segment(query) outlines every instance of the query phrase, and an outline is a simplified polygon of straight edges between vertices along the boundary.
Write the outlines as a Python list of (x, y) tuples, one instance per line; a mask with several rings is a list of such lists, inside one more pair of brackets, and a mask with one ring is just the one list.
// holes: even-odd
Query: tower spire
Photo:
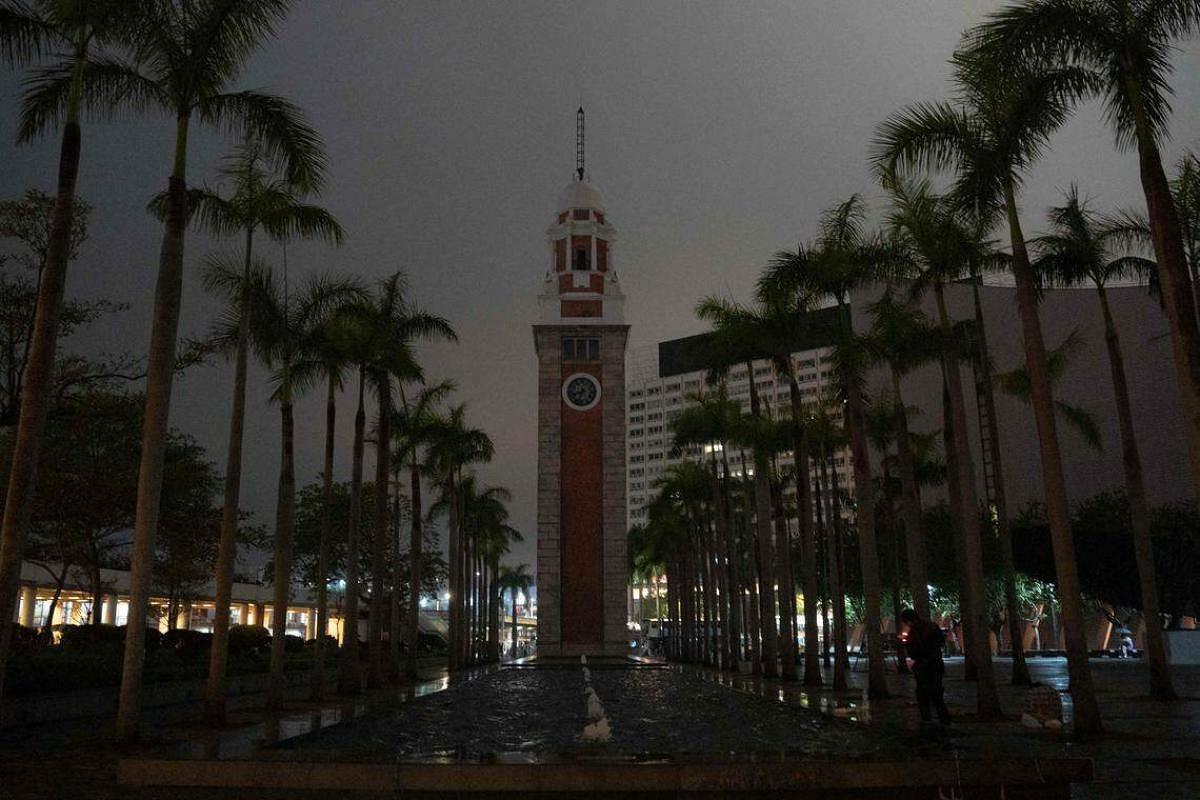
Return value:
[(576, 171), (578, 176), (578, 180), (583, 181), (585, 173), (585, 121), (584, 108), (580, 106), (577, 112), (577, 121), (576, 132), (577, 136), (576, 149)]

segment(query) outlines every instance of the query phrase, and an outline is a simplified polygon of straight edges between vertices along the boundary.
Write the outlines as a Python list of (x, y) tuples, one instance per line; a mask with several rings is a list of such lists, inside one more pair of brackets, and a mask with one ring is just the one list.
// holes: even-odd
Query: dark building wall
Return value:
[[(686, 373), (731, 366), (741, 359), (717, 346), (717, 341), (711, 332), (662, 342), (658, 345), (659, 357), (659, 377), (663, 378)], [(807, 314), (806, 323), (793, 342), (791, 349), (793, 353), (830, 346), (835, 342), (840, 321), (843, 317), (835, 306), (811, 311)], [(772, 355), (765, 351), (756, 351), (750, 354), (753, 359), (768, 358)]]
[[(1155, 504), (1185, 499), (1189, 496), (1186, 458), (1177, 386), (1173, 371), (1167, 322), (1156, 301), (1141, 288), (1109, 289), (1109, 298), (1122, 341), (1135, 423), (1150, 501)], [(1060, 423), (1059, 430), (1069, 496), (1072, 502), (1100, 491), (1123, 486), (1119, 437), (1107, 353), (1096, 293), (1088, 290), (1051, 290), (1046, 293), (1040, 310), (1046, 346), (1055, 347), (1076, 329), (1086, 344), (1072, 360), (1055, 398), (1086, 407), (1097, 419), (1103, 439), (1103, 452), (1095, 452), (1071, 429)], [(1037, 437), (1031, 408), (997, 392), (1003, 463), (1012, 513), (1029, 500), (1043, 498)], [(1003, 287), (983, 287), (982, 302), (992, 356), (999, 372), (1024, 363), (1014, 290)], [(911, 421), (915, 431), (937, 430), (942, 426), (941, 379), (937, 366), (928, 366), (908, 376), (903, 383), (906, 403), (919, 406), (923, 412)], [(946, 291), (950, 314), (956, 318), (971, 318), (975, 315), (969, 286), (953, 286)], [(963, 369), (972, 451), (978, 464), (980, 445), (972, 372)], [(870, 324), (865, 305), (880, 294), (875, 290), (856, 295), (853, 314), (856, 329), (863, 332)], [(887, 374), (876, 369), (867, 381), (870, 392), (885, 391)], [(934, 319), (936, 311), (931, 295), (923, 304), (924, 312)], [(983, 489), (981, 469), (976, 470), (981, 498)]]

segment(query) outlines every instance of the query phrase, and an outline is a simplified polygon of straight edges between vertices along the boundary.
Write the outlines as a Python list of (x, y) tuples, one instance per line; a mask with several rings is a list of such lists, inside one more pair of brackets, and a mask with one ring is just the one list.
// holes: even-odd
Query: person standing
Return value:
[(923, 725), (932, 723), (932, 714), (935, 710), (942, 726), (950, 724), (949, 711), (944, 701), (944, 672), (943, 651), (945, 636), (941, 628), (922, 618), (912, 608), (901, 611), (900, 619), (906, 628), (902, 636), (907, 655), (913, 662), (913, 672), (916, 682), (916, 698)]

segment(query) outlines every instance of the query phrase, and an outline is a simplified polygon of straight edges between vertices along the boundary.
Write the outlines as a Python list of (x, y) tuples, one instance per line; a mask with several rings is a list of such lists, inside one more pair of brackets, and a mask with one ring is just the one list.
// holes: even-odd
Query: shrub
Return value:
[(305, 639), (301, 636), (289, 634), (284, 637), (284, 648), (286, 653), (294, 653), (303, 652), (305, 648)]
[(212, 640), (212, 634), (186, 629), (176, 629), (167, 632), (163, 638), (163, 645), (168, 648), (185, 652), (197, 652), (210, 649)]
[(126, 631), (125, 626), (103, 625), (94, 625), (66, 626), (62, 627), (60, 645), (68, 649), (81, 649), (101, 647), (121, 647), (124, 643)]
[(250, 625), (231, 625), (228, 632), (229, 651), (231, 655), (264, 652), (268, 650), (271, 636), (268, 630), (264, 626)]
[(18, 622), (11, 623), (12, 629), (10, 649), (13, 654), (18, 656), (31, 654), (37, 651), (41, 644), (39, 633), (37, 628), (21, 626)]

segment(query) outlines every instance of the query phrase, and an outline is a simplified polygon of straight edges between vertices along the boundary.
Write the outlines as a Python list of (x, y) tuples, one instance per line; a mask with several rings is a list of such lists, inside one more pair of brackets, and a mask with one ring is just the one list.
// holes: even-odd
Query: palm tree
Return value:
[[(738, 598), (742, 593), (735, 547), (730, 486), (731, 479), (727, 451), (730, 440), (735, 436), (741, 413), (739, 405), (730, 400), (722, 383), (715, 392), (690, 398), (694, 401), (669, 423), (675, 450), (705, 447), (709, 455), (710, 494), (713, 499), (716, 536), (717, 588), (716, 607), (720, 625), (722, 668), (736, 672), (741, 658), (740, 650), (741, 630)], [(659, 562), (650, 561), (651, 565), (657, 566)]]
[[(312, 342), (335, 313), (361, 292), (353, 281), (323, 276), (308, 279), (294, 298), (290, 294), (286, 272), (279, 278), (267, 270), (251, 276), (253, 281), (246, 288), (249, 344), (261, 361), (272, 371), (273, 401), (279, 404), (281, 419), (281, 461), (273, 560), (273, 604), (271, 658), (266, 700), (268, 707), (278, 707), (283, 701), (286, 688), (284, 673), (286, 627), (291, 573), (292, 527), (295, 505), (294, 444), (294, 401), (319, 375), (318, 370), (303, 363), (312, 350)], [(227, 342), (240, 334), (230, 329), (223, 337)], [(231, 323), (240, 327), (240, 319)]]
[(1143, 277), (1154, 270), (1153, 262), (1133, 256), (1113, 257), (1113, 240), (1122, 234), (1121, 228), (1107, 225), (1089, 210), (1086, 201), (1081, 200), (1076, 187), (1071, 187), (1064, 204), (1049, 211), (1050, 232), (1035, 241), (1041, 254), (1034, 266), (1048, 282), (1071, 286), (1090, 283), (1096, 288), (1104, 325), (1122, 446), (1122, 460), (1141, 589), (1152, 697), (1169, 701), (1176, 697), (1163, 641), (1149, 509), (1139, 451), (1133, 426), (1133, 417), (1119, 336), (1108, 302), (1106, 287), (1112, 280), (1134, 276)]
[(882, 174), (896, 174), (899, 169), (923, 168), (948, 169), (955, 173), (954, 195), (978, 219), (1002, 211), (1010, 232), (1011, 257), (1026, 365), (1031, 377), (1032, 397), (1039, 440), (1047, 513), (1050, 525), (1076, 718), (1076, 733), (1081, 736), (1098, 735), (1102, 726), (1090, 670), (1066, 489), (1056, 425), (1053, 394), (1046, 368), (1046, 350), (1038, 314), (1038, 292), (1018, 214), (1016, 196), (1020, 176), (1032, 166), (1054, 130), (1066, 119), (1069, 100), (1090, 83), (1088, 74), (1072, 69), (1033, 74), (1010, 70), (1010, 80), (984, 81), (973, 70), (960, 68), (956, 73), (960, 104), (924, 103), (897, 112), (880, 127), (875, 144), (875, 161)]
[(343, 328), (342, 341), (347, 350), (349, 362), (354, 366), (357, 376), (357, 401), (353, 432), (350, 508), (347, 536), (342, 660), (339, 672), (338, 691), (344, 694), (358, 694), (362, 688), (358, 630), (360, 586), (359, 567), (363, 477), (363, 459), (365, 447), (365, 397), (368, 366), (374, 356), (375, 330), (373, 324), (373, 305), (364, 300), (347, 308), (340, 317)]
[[(764, 419), (755, 379), (753, 362), (757, 352), (757, 317), (751, 309), (711, 296), (702, 301), (696, 308), (697, 317), (712, 322), (721, 346), (745, 365), (750, 393), (750, 419), (744, 429), (750, 436), (754, 466), (754, 514), (756, 537), (755, 550), (758, 557), (758, 614), (761, 633), (762, 675), (773, 678), (778, 672), (777, 609), (775, 594), (777, 571), (774, 554), (786, 550), (786, 542), (773, 543), (772, 510), (768, 453), (761, 438), (757, 437), (754, 430)], [(787, 613), (782, 613), (782, 621), (787, 635)], [(792, 679), (795, 674), (793, 661)]]
[[(408, 287), (402, 273), (396, 272), (381, 281), (371, 302), (372, 357), (368, 373), (376, 392), (379, 407), (376, 441), (376, 487), (387, 487), (392, 442), (391, 425), (393, 412), (391, 395), (392, 379), (409, 380), (420, 377), (410, 351), (416, 340), (446, 339), (454, 342), (457, 337), (447, 320), (419, 309), (408, 296)], [(387, 503), (377, 502), (374, 507), (374, 536), (372, 556), (372, 599), (370, 621), (368, 685), (375, 688), (383, 684), (383, 647), (382, 636), (386, 551)]]
[[(30, 81), (17, 138), (23, 143), (41, 134), (56, 119), (61, 118), (63, 131), (46, 260), (40, 274), (37, 301), (24, 373), (20, 409), (0, 536), (0, 619), (12, 620), (25, 541), (29, 530), (36, 484), (38, 456), (52, 395), (56, 346), (71, 244), (71, 227), (82, 140), (81, 117), (85, 108), (94, 113), (108, 112), (115, 104), (106, 79), (124, 67), (102, 55), (105, 49), (125, 43), (133, 26), (140, 22), (141, 4), (124, 0), (94, 0), (90, 3), (38, 0), (32, 4), (8, 0), (0, 5), (0, 59), (21, 67), (54, 51), (56, 62), (39, 68)], [(53, 113), (38, 102), (40, 87), (52, 85), (61, 96)], [(0, 693), (1, 697), (11, 628), (0, 629)]]
[[(487, 600), (483, 585), (483, 554), (494, 543), (490, 541), (507, 527), (508, 511), (505, 504), (511, 500), (511, 494), (504, 487), (480, 486), (475, 475), (469, 473), (456, 480), (456, 494), (443, 496), (435, 507), (440, 512), (447, 504), (456, 503), (459, 507), (459, 540), (462, 551), (459, 561), (461, 587), (458, 600), (459, 638), (457, 644), (459, 665), (471, 666), (481, 657), (479, 637), (483, 634), (482, 625), (486, 618), (483, 607)], [(456, 603), (452, 590), (452, 607)]]
[[(765, 281), (757, 287), (757, 298), (761, 306), (758, 340), (767, 347), (779, 376), (786, 379), (789, 389), (790, 415), (790, 443), (797, 494), (797, 511), (801, 558), (801, 580), (804, 602), (805, 649), (803, 683), (808, 686), (821, 686), (821, 676), (816, 643), (819, 639), (816, 599), (819, 595), (817, 579), (816, 546), (813, 524), (810, 457), (805, 426), (806, 418), (792, 352), (812, 327), (807, 314), (816, 306), (810, 293), (791, 287), (784, 289)], [(788, 591), (789, 605), (795, 593)], [(784, 560), (785, 566), (790, 566), (790, 560)], [(789, 617), (794, 620), (794, 608)]]
[(938, 311), (938, 331), (942, 349), (942, 370), (949, 395), (951, 415), (947, 423), (953, 426), (953, 441), (957, 449), (953, 462), (958, 472), (958, 498), (963, 535), (962, 560), (965, 567), (963, 614), (978, 673), (977, 705), (980, 718), (993, 719), (1002, 716), (991, 659), (985, 614), (982, 545), (974, 464), (968, 440), (965, 403), (960, 367), (962, 355), (945, 299), (945, 283), (961, 278), (971, 265), (982, 261), (988, 247), (978, 234), (978, 227), (958, 212), (947, 199), (934, 194), (927, 181), (913, 184), (885, 173), (883, 182), (893, 201), (888, 220), (896, 250), (894, 257), (901, 274), (911, 280), (914, 298), (932, 287)]
[[(175, 141), (148, 354), (145, 413), (136, 518), (132, 537), (129, 614), (117, 723), (117, 738), (124, 741), (137, 737), (146, 615), (160, 497), (181, 300), (184, 234), (187, 220), (187, 144), (193, 117), (205, 123), (249, 133), (261, 141), (266, 158), (281, 161), (287, 180), (307, 191), (320, 188), (324, 162), (319, 138), (293, 105), (279, 97), (250, 91), (230, 92), (228, 88), (251, 53), (268, 37), (290, 6), (289, 0), (246, 0), (232, 3), (219, 0), (163, 0), (145, 5), (145, 24), (138, 27), (134, 55), (140, 70), (123, 70), (119, 78), (121, 95), (133, 106), (164, 108), (175, 118)], [(51, 85), (39, 92), (40, 104), (49, 111), (57, 107), (60, 96)]]
[(511, 646), (510, 655), (513, 660), (518, 659), (518, 637), (517, 598), (519, 594), (528, 594), (533, 581), (533, 576), (528, 573), (529, 565), (524, 562), (515, 566), (507, 565), (501, 565), (497, 585), (500, 592), (507, 591), (511, 593)]
[(406, 629), (408, 649), (405, 670), (406, 677), (416, 680), (417, 674), (417, 650), (419, 639), (420, 596), (423, 577), (423, 522), (421, 478), (423, 473), (422, 450), (427, 446), (431, 433), (439, 421), (434, 409), (454, 390), (454, 384), (448, 380), (432, 386), (423, 387), (410, 402), (404, 391), (404, 383), (400, 382), (401, 404), (394, 414), (393, 429), (397, 445), (393, 455), (397, 468), (402, 464), (410, 469), (410, 509), (411, 531), (409, 556), (410, 564), (410, 590)]
[(494, 444), (484, 431), (467, 426), (465, 405), (459, 404), (449, 410), (440, 424), (434, 427), (426, 454), (426, 471), (440, 487), (440, 498), (431, 508), (431, 513), (446, 513), (448, 520), (449, 538), (449, 584), (451, 597), (449, 608), (449, 667), (452, 672), (464, 665), (464, 652), (468, 640), (464, 634), (466, 538), (464, 499), (462, 483), (463, 471), (468, 465), (490, 461), (494, 453)]
[(1159, 144), (1169, 135), (1171, 55), (1176, 42), (1200, 33), (1200, 0), (1098, 0), (1084, 4), (1075, 0), (1024, 0), (989, 14), (985, 22), (968, 34), (967, 43), (974, 57), (973, 67), (989, 82), (1008, 74), (1012, 64), (1030, 64), (1036, 68), (1075, 67), (1088, 71), (1089, 80), (1077, 86), (1071, 98), (1102, 98), (1120, 149), (1136, 146), (1141, 180), (1145, 196), (1160, 285), (1169, 322), (1183, 410), (1194, 490), (1200, 496), (1200, 333), (1180, 218), (1163, 165)]
[(870, 348), (877, 358), (887, 363), (891, 380), (891, 424), (896, 441), (897, 463), (901, 488), (901, 504), (911, 592), (915, 609), (922, 618), (929, 619), (929, 593), (920, 499), (918, 494), (913, 450), (908, 422), (908, 410), (902, 394), (902, 379), (905, 374), (935, 357), (931, 343), (936, 340), (926, 316), (889, 292), (868, 309), (871, 315)]
[(325, 692), (325, 641), (328, 624), (328, 585), (330, 569), (330, 551), (333, 535), (333, 505), (334, 499), (333, 476), (335, 446), (337, 394), (343, 389), (347, 371), (354, 365), (353, 341), (355, 316), (362, 299), (358, 293), (330, 311), (309, 337), (305, 359), (296, 369), (315, 372), (326, 381), (326, 425), (322, 482), (322, 515), (318, 546), (317, 624), (311, 692), (311, 700), (322, 700)]
[[(205, 277), (207, 290), (222, 293), (231, 305), (231, 314), (236, 320), (236, 340), (232, 344), (235, 362), (235, 383), (232, 403), (222, 519), (215, 576), (215, 613), (205, 705), (205, 717), (214, 724), (225, 722), (225, 676), (228, 651), (227, 637), (239, 511), (251, 296), (244, 289), (250, 285), (254, 235), (259, 228), (277, 243), (293, 235), (305, 238), (317, 237), (340, 244), (343, 232), (339, 223), (324, 209), (303, 203), (286, 181), (273, 177), (264, 165), (257, 142), (245, 142), (227, 161), (220, 173), (233, 181), (234, 191), (229, 199), (207, 189), (189, 192), (189, 213), (216, 234), (244, 234), (244, 252), (240, 280), (236, 268), (224, 261), (210, 260)], [(313, 681), (323, 681), (321, 662), (322, 640), (318, 637)], [(326, 607), (325, 586), (318, 586), (318, 616), (323, 618)], [(327, 437), (327, 468), (332, 469), (332, 416)], [(164, 212), (166, 197), (160, 194), (152, 204), (152, 209)], [(322, 684), (314, 683), (314, 692), (319, 696)], [(331, 476), (327, 475), (330, 494), (332, 490)], [(330, 409), (333, 403), (331, 378)], [(317, 630), (325, 631), (323, 620)]]
[[(1099, 453), (1104, 449), (1099, 425), (1095, 417), (1086, 407), (1060, 400), (1055, 400), (1055, 409), (1060, 422), (1080, 437), (1086, 445)], [(1086, 349), (1086, 342), (1074, 329), (1057, 345), (1048, 350), (1046, 362), (1048, 375), (1052, 386), (1060, 385), (1072, 361)], [(1011, 369), (994, 373), (992, 380), (996, 387), (1004, 394), (1029, 406), (1032, 396), (1030, 373), (1022, 364)]]
[(1198, 321), (1200, 321), (1200, 159), (1193, 152), (1187, 151), (1177, 163), (1175, 177), (1171, 183), (1171, 189), (1182, 227), (1194, 303), (1196, 307)]
[(873, 698), (888, 697), (888, 690), (883, 658), (880, 602), (881, 584), (875, 528), (872, 471), (864, 424), (865, 403), (861, 381), (867, 355), (862, 340), (854, 333), (850, 323), (849, 301), (852, 290), (872, 279), (879, 268), (884, 251), (877, 238), (865, 230), (865, 206), (857, 194), (822, 214), (818, 246), (778, 253), (760, 280), (760, 285), (775, 285), (782, 291), (801, 289), (816, 297), (832, 297), (841, 313), (841, 322), (835, 354), (835, 365), (845, 406), (845, 424), (851, 446), (855, 485), (855, 505), (864, 593), (864, 620), (869, 662), (868, 693)]
[[(824, 398), (820, 398), (809, 425), (809, 438), (817, 462), (818, 472), (815, 488), (816, 524), (824, 544), (827, 579), (833, 619), (832, 636), (834, 655), (832, 688), (837, 692), (848, 689), (847, 673), (849, 669), (847, 625), (845, 599), (841, 502), (841, 491), (836, 484), (836, 470), (829, 470), (833, 453), (845, 451), (847, 437), (845, 429), (834, 419)], [(825, 642), (830, 642), (829, 631), (826, 631)]]

